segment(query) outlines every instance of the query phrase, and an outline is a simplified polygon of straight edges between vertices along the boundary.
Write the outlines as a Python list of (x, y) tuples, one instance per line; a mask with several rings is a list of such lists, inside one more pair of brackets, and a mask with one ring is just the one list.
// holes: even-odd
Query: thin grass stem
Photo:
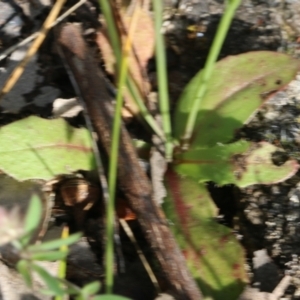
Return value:
[(172, 133), (170, 112), (167, 76), (166, 58), (165, 49), (164, 38), (162, 32), (162, 18), (163, 4), (161, 0), (153, 0), (152, 3), (153, 3), (155, 24), (155, 38), (156, 66), (158, 77), (158, 90), (160, 113), (161, 113), (163, 130), (166, 138), (165, 147), (165, 152), (166, 160), (170, 162), (172, 159), (173, 144), (172, 143)]
[(100, 5), (107, 25), (109, 39), (116, 58), (118, 68), (118, 70), (120, 65), (121, 59), (121, 44), (117, 28), (114, 19), (112, 9), (112, 7), (109, 0), (99, 0)]
[(135, 102), (139, 109), (141, 114), (144, 119), (152, 129), (154, 133), (158, 135), (158, 136), (163, 142), (166, 140), (164, 132), (162, 130), (153, 117), (149, 112), (147, 108), (139, 94), (139, 92), (136, 85), (132, 79), (128, 76), (127, 82), (127, 86)]
[[(118, 31), (115, 23), (112, 11), (112, 7), (109, 2), (110, 1), (104, 0), (99, 0), (102, 10), (105, 19), (107, 24), (109, 40), (110, 40), (114, 54), (116, 58), (117, 65), (117, 69), (119, 69), (121, 58), (121, 44), (120, 39), (118, 35)], [(153, 117), (149, 112), (145, 105), (143, 100), (139, 94), (136, 84), (129, 74), (127, 81), (127, 86), (130, 93), (134, 101), (139, 109), (142, 116), (148, 124), (153, 131), (164, 141), (165, 137), (162, 131)]]
[(208, 86), (208, 83), (211, 77), (215, 63), (218, 57), (222, 47), (224, 41), (230, 26), (236, 10), (240, 4), (241, 0), (227, 0), (225, 11), (223, 15), (219, 24), (218, 29), (211, 48), (208, 55), (203, 71), (203, 73), (200, 84), (193, 103), (192, 109), (190, 110), (184, 134), (181, 141), (183, 149), (187, 149), (191, 137), (195, 126), (196, 120), (198, 114), (199, 108), (204, 97)]
[(112, 143), (110, 151), (109, 172), (108, 178), (109, 190), (109, 201), (106, 210), (106, 236), (107, 240), (105, 256), (106, 268), (105, 274), (106, 280), (106, 293), (111, 295), (113, 290), (114, 276), (114, 235), (115, 213), (114, 215), (115, 207), (115, 198), (117, 174), (118, 157), (119, 147), (120, 131), (122, 120), (121, 114), (123, 105), (123, 94), (128, 74), (128, 60), (131, 50), (131, 39), (136, 23), (138, 14), (138, 10), (135, 11), (132, 18), (128, 35), (123, 48), (118, 81), (118, 89), (116, 103), (115, 113), (113, 122)]
[[(66, 258), (59, 261), (58, 272), (58, 278), (63, 279), (67, 278), (66, 277), (67, 267)], [(69, 235), (69, 228), (66, 226), (64, 226), (62, 233), (62, 234), (61, 238), (64, 239), (68, 237)], [(60, 251), (67, 252), (68, 252), (68, 246), (64, 245), (60, 247)], [(65, 298), (62, 296), (57, 296), (56, 295), (55, 300), (62, 300)]]

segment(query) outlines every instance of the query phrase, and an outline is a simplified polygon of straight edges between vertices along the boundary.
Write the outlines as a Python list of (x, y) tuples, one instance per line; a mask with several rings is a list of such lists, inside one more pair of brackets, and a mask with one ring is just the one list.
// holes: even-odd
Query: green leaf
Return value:
[(66, 238), (61, 239), (57, 239), (50, 241), (42, 243), (43, 244), (33, 245), (28, 247), (28, 251), (35, 252), (51, 250), (57, 249), (62, 246), (65, 246), (70, 245), (76, 242), (80, 239), (81, 235), (81, 233), (75, 233), (77, 234), (73, 234)]
[(84, 286), (81, 290), (81, 294), (85, 296), (93, 295), (97, 293), (99, 291), (100, 287), (101, 287), (100, 282), (96, 281), (91, 283), (90, 283)]
[(107, 295), (102, 295), (93, 297), (92, 299), (95, 300), (131, 300), (131, 299), (126, 297), (115, 295), (105, 294)]
[(48, 180), (59, 174), (67, 174), (80, 169), (85, 170), (90, 170), (95, 168), (95, 162), (92, 147), (91, 139), (88, 131), (84, 128), (78, 129), (71, 127), (64, 119), (56, 119), (48, 120), (32, 116), (2, 127), (0, 131), (0, 142), (1, 146), (0, 155), (0, 170), (19, 180), (33, 179), (36, 178)]
[(272, 153), (280, 149), (264, 141), (256, 144), (245, 141), (240, 141), (226, 145), (218, 145), (214, 147), (189, 150), (176, 156), (175, 165), (175, 169), (179, 174), (188, 176), (195, 179), (200, 182), (213, 181), (219, 185), (230, 184), (237, 184), (240, 188), (254, 184), (270, 184), (283, 181), (295, 174), (298, 170), (299, 166), (295, 160), (289, 160), (280, 166), (274, 165), (272, 161)]
[(169, 168), (166, 174), (165, 178), (168, 195), (163, 204), (167, 217), (171, 222), (171, 228), (186, 258), (189, 269), (204, 295), (210, 297), (215, 300), (222, 300), (226, 299), (235, 300), (242, 291), (247, 281), (247, 276), (244, 267), (245, 261), (243, 248), (236, 239), (231, 229), (217, 223), (214, 218), (215, 218), (217, 210), (204, 184), (200, 184), (191, 179), (181, 177)]
[[(216, 63), (211, 78), (207, 84), (208, 88), (206, 93), (198, 109), (198, 114), (190, 146), (191, 148), (200, 147), (214, 146), (218, 143), (227, 143), (232, 139), (236, 130), (249, 120), (251, 116), (271, 94), (282, 88), (294, 78), (299, 68), (299, 61), (292, 58), (285, 54), (266, 51), (256, 51), (228, 57)], [(178, 140), (182, 137), (186, 125), (187, 117), (194, 101), (194, 96), (202, 79), (202, 71), (200, 71), (185, 88), (176, 108), (174, 122), (174, 135)]]
[(20, 238), (20, 242), (24, 248), (30, 241), (33, 236), (34, 231), (36, 230), (40, 223), (42, 215), (42, 207), (41, 200), (38, 196), (38, 195), (34, 194), (31, 198), (28, 209), (26, 213), (24, 224), (25, 234), (24, 236)]
[(65, 252), (59, 251), (44, 251), (46, 252), (41, 252), (33, 253), (30, 255), (31, 259), (37, 261), (53, 261), (65, 259), (68, 253), (64, 251)]
[(69, 281), (60, 278), (60, 280), (64, 285), (64, 290), (66, 294), (71, 295), (78, 295), (80, 292), (81, 290), (82, 289)]
[[(32, 264), (32, 268), (43, 280), (48, 287), (51, 292), (52, 295), (63, 296), (65, 293), (62, 287), (61, 286), (61, 282), (56, 278), (49, 273), (43, 268), (39, 266), (36, 264)], [(44, 291), (47, 292), (48, 295), (48, 291)]]
[(18, 271), (22, 276), (25, 282), (28, 287), (32, 287), (32, 280), (30, 264), (25, 260), (19, 260), (16, 266), (16, 267)]

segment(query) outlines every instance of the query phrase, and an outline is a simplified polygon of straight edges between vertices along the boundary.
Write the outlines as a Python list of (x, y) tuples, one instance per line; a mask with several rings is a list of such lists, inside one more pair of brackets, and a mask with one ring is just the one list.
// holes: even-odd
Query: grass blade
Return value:
[(32, 287), (32, 279), (30, 267), (29, 263), (25, 260), (19, 260), (16, 266), (16, 267), (18, 271), (22, 276), (25, 282), (28, 287)]
[(225, 11), (222, 17), (215, 37), (212, 46), (210, 50), (204, 67), (202, 81), (200, 82), (198, 91), (196, 93), (194, 102), (193, 107), (190, 111), (187, 122), (184, 134), (181, 141), (183, 149), (187, 149), (190, 139), (192, 135), (196, 120), (199, 106), (206, 92), (208, 85), (209, 80), (211, 76), (215, 63), (217, 59), (226, 36), (228, 31), (235, 12), (239, 5), (242, 0), (227, 0)]
[(35, 245), (28, 247), (28, 251), (35, 252), (52, 250), (56, 249), (62, 246), (66, 246), (75, 243), (81, 237), (81, 233), (75, 233), (77, 234), (73, 234), (66, 238), (62, 239), (58, 239), (40, 244), (39, 245)]
[(152, 3), (153, 3), (155, 24), (156, 50), (156, 65), (158, 76), (158, 87), (159, 101), (160, 111), (162, 119), (164, 133), (166, 138), (165, 148), (166, 156), (166, 160), (170, 162), (172, 158), (173, 145), (171, 140), (172, 138), (172, 132), (170, 115), (169, 100), (167, 78), (166, 58), (165, 51), (164, 38), (161, 31), (162, 27), (162, 16), (163, 4), (161, 0), (153, 0)]
[(123, 91), (126, 83), (128, 71), (128, 60), (131, 49), (131, 37), (134, 30), (137, 19), (137, 15), (138, 10), (135, 10), (131, 22), (128, 36), (124, 45), (123, 53), (119, 75), (117, 99), (113, 124), (112, 143), (110, 151), (109, 174), (109, 202), (106, 209), (106, 235), (107, 241), (105, 254), (106, 266), (106, 291), (108, 294), (112, 293), (114, 273), (114, 240), (113, 236), (114, 232), (114, 220), (115, 198), (117, 171), (118, 160), (119, 144), (121, 121), (122, 123), (121, 114), (123, 103)]
[(20, 240), (20, 242), (24, 248), (29, 243), (33, 235), (32, 236), (33, 231), (37, 228), (40, 222), (42, 214), (42, 206), (40, 198), (36, 195), (33, 195), (30, 201), (28, 209), (25, 217), (24, 228), (25, 234)]
[[(66, 254), (65, 255), (65, 257), (61, 258), (58, 268), (58, 278), (63, 279), (67, 278), (66, 277), (67, 269), (66, 257), (68, 253), (68, 246), (66, 245), (62, 245), (60, 248), (60, 253)], [(62, 238), (63, 240), (69, 237), (69, 228), (66, 226), (64, 226), (62, 233)], [(63, 300), (63, 297), (61, 296), (57, 296), (56, 295), (55, 300)]]
[(43, 268), (39, 266), (36, 264), (32, 264), (32, 268), (44, 281), (53, 295), (57, 295), (62, 296), (64, 295), (64, 291), (62, 288), (60, 283), (58, 279), (54, 277)]
[(67, 253), (60, 251), (47, 251), (43, 252), (34, 253), (31, 255), (31, 259), (37, 261), (53, 261), (60, 260), (66, 258), (67, 254)]
[[(118, 69), (120, 69), (121, 59), (121, 45), (119, 37), (118, 32), (114, 19), (112, 11), (112, 7), (109, 2), (110, 1), (104, 0), (99, 0), (99, 1), (107, 26), (109, 38), (116, 58), (117, 64)], [(141, 97), (139, 94), (136, 84), (132, 78), (129, 73), (127, 80), (127, 85), (128, 89), (131, 94), (134, 101), (139, 109), (141, 114), (152, 130), (164, 141), (165, 139), (164, 134), (151, 114), (150, 114)]]

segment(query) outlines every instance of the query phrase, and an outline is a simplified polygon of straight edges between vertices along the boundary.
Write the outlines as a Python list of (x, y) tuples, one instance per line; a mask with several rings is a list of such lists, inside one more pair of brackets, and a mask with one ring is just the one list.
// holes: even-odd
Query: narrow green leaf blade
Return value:
[(22, 276), (25, 282), (28, 287), (32, 287), (32, 282), (31, 270), (29, 264), (26, 260), (19, 260), (16, 266), (16, 267), (18, 271)]
[(68, 253), (67, 252), (57, 251), (43, 251), (45, 252), (41, 252), (33, 253), (31, 255), (31, 259), (37, 261), (53, 261), (65, 259)]
[(81, 233), (75, 233), (77, 234), (73, 234), (66, 238), (60, 239), (56, 239), (51, 241), (45, 242), (41, 244), (35, 245), (28, 247), (28, 250), (32, 252), (36, 252), (43, 251), (53, 250), (57, 249), (62, 246), (67, 246), (72, 244), (76, 242), (80, 239), (81, 235)]
[(36, 264), (32, 264), (32, 268), (43, 280), (53, 295), (62, 296), (63, 296), (65, 292), (64, 291), (59, 280), (58, 279), (54, 277), (43, 268), (39, 266)]
[(85, 170), (90, 170), (95, 167), (95, 163), (90, 136), (87, 130), (83, 128), (79, 129), (71, 126), (63, 119), (46, 120), (35, 116), (32, 116), (2, 127), (0, 131), (0, 142), (1, 146), (0, 153), (1, 158), (0, 163), (0, 169), (7, 174), (19, 180), (33, 179), (36, 178), (48, 180), (59, 174), (67, 174), (80, 169)]
[(126, 297), (115, 295), (106, 294), (106, 295), (95, 296), (93, 299), (94, 300), (131, 300), (131, 299)]
[(100, 282), (96, 281), (91, 283), (90, 283), (86, 285), (81, 289), (81, 293), (86, 296), (94, 295), (99, 291), (100, 287), (101, 287)]
[(173, 170), (169, 169), (166, 174), (165, 179), (168, 195), (163, 205), (168, 219), (172, 222), (171, 228), (186, 258), (188, 266), (194, 278), (197, 282), (204, 296), (210, 297), (215, 300), (236, 299), (243, 289), (247, 281), (247, 276), (244, 267), (245, 261), (243, 249), (230, 229), (217, 223), (214, 219), (217, 210), (206, 189), (204, 184), (200, 184), (193, 180), (188, 178), (183, 178), (176, 174)]
[(24, 224), (25, 231), (25, 235), (21, 238), (20, 237), (20, 241), (23, 246), (23, 247), (28, 244), (33, 236), (34, 231), (36, 230), (39, 225), (41, 221), (42, 213), (42, 205), (41, 200), (38, 196), (38, 195), (34, 194), (31, 199), (29, 205), (28, 209), (26, 213)]
[[(270, 95), (282, 88), (294, 78), (298, 70), (300, 65), (299, 61), (285, 54), (267, 51), (256, 51), (228, 57), (216, 63), (213, 73), (209, 82), (207, 82), (208, 88), (203, 100), (198, 109), (198, 114), (191, 143), (191, 147), (199, 147), (214, 146), (218, 143), (226, 143), (232, 139), (236, 130), (242, 126)], [(183, 134), (188, 115), (193, 103), (195, 94), (202, 79), (202, 71), (200, 71), (191, 81), (186, 87), (181, 96), (175, 112), (174, 125), (174, 136), (179, 140)]]
[(238, 141), (238, 142), (226, 145), (218, 145), (214, 147), (199, 149), (193, 149), (177, 155), (175, 168), (178, 173), (195, 179), (200, 182), (213, 181), (219, 185), (230, 184), (235, 184), (242, 188), (253, 184), (270, 184), (280, 182), (289, 178), (295, 174), (299, 167), (298, 163), (294, 160), (289, 160), (280, 166), (276, 166), (272, 161), (272, 153), (280, 149), (266, 142), (257, 143), (257, 144), (244, 141)]

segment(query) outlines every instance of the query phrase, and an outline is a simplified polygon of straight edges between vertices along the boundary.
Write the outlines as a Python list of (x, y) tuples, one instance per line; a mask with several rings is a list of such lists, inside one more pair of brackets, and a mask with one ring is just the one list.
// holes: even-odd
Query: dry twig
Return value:
[(22, 60), (19, 64), (14, 70), (5, 83), (0, 93), (0, 101), (13, 87), (17, 81), (23, 73), (26, 66), (35, 53), (36, 53), (43, 42), (48, 33), (50, 29), (52, 24), (57, 17), (63, 6), (66, 0), (57, 0), (57, 1), (50, 12), (36, 38), (30, 47)]
[[(124, 126), (121, 127), (120, 150), (118, 164), (118, 180), (119, 186), (128, 200), (129, 205), (136, 215), (141, 227), (155, 254), (167, 278), (173, 292), (178, 299), (201, 300), (202, 296), (195, 282), (187, 269), (186, 262), (170, 230), (164, 214), (152, 198), (152, 189), (149, 180), (140, 165), (129, 135)], [(79, 27), (74, 25), (69, 24), (60, 28), (57, 34), (58, 43), (62, 57), (67, 63), (72, 71), (72, 80), (75, 86), (86, 105), (87, 110), (102, 146), (108, 155), (110, 151), (113, 113), (113, 109), (109, 94), (108, 94), (103, 73), (97, 67), (97, 63), (94, 59), (92, 54), (87, 47), (82, 37)]]

